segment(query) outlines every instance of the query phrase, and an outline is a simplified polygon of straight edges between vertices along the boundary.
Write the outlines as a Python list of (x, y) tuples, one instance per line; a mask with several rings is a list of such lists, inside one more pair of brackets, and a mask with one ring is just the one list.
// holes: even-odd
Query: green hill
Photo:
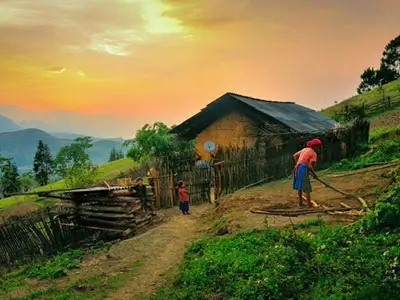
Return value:
[[(354, 96), (328, 108), (322, 110), (322, 112), (330, 117), (335, 118), (337, 114), (343, 112), (346, 106), (346, 105), (355, 106), (365, 106), (366, 117), (371, 120), (373, 127), (379, 127), (383, 126), (387, 127), (400, 125), (400, 80), (397, 80), (382, 86), (383, 89), (375, 88), (374, 90), (358, 95)], [(385, 110), (382, 101), (383, 94), (384, 92), (385, 98), (390, 97), (391, 107)]]
[[(38, 141), (41, 140), (49, 146), (49, 147), (54, 157), (61, 147), (72, 143), (73, 139), (59, 138), (38, 129), (25, 129), (16, 131), (0, 133), (0, 155), (8, 157), (12, 157), (20, 169), (27, 169), (31, 168), (33, 162), (33, 158), (37, 148)], [(93, 143), (93, 147), (88, 152), (90, 157), (94, 164), (102, 164), (108, 161), (110, 152), (113, 148), (120, 149), (123, 143), (111, 140), (98, 140)]]
[[(119, 160), (104, 164), (98, 167), (98, 171), (95, 178), (95, 181), (110, 181), (119, 177), (120, 174), (128, 171), (136, 166), (136, 163), (132, 160), (128, 158), (124, 158)], [(0, 200), (0, 209), (9, 207), (10, 206), (22, 203), (30, 202), (34, 202), (39, 199), (37, 196), (15, 196), (1, 199)], [(67, 188), (63, 180), (53, 183), (49, 184), (45, 186), (34, 189), (31, 192), (45, 191), (50, 190)]]

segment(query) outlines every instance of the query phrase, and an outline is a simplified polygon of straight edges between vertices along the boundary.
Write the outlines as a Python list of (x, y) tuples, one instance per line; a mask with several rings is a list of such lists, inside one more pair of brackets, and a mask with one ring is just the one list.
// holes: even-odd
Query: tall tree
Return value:
[(114, 161), (118, 159), (118, 154), (115, 148), (116, 147), (113, 147), (110, 153), (109, 159), (109, 163), (110, 162)]
[(360, 75), (361, 81), (356, 91), (360, 94), (373, 89), (379, 86), (390, 82), (400, 78), (400, 35), (399, 35), (388, 43), (385, 47), (382, 55), (380, 67), (377, 71), (373, 68), (368, 68)]
[(16, 165), (12, 160), (8, 158), (0, 157), (0, 192), (4, 195), (10, 194), (12, 193), (19, 192), (21, 188), (21, 185), (19, 180), (18, 179), (19, 175), (17, 166)]
[(358, 93), (361, 94), (374, 88), (379, 85), (378, 71), (373, 68), (366, 68), (360, 77), (362, 81), (361, 82), (358, 87), (357, 90)]
[(46, 185), (49, 181), (49, 179), (54, 170), (54, 162), (49, 148), (47, 144), (43, 143), (43, 141), (39, 140), (37, 150), (35, 154), (34, 159), (33, 169), (36, 181), (42, 186)]
[(400, 77), (400, 35), (399, 35), (388, 43), (385, 47), (382, 55), (381, 64), (381, 69), (386, 69), (388, 74), (389, 72), (387, 71), (392, 71), (391, 75), (395, 75), (395, 79)]
[(56, 156), (55, 161), (57, 174), (64, 178), (68, 187), (87, 186), (93, 184), (96, 171), (96, 169), (93, 165), (88, 153), (88, 149), (92, 148), (92, 139), (89, 137), (77, 137), (72, 144), (62, 147)]
[(126, 155), (136, 161), (147, 160), (152, 157), (173, 156), (178, 156), (182, 153), (194, 150), (194, 143), (191, 141), (184, 141), (177, 139), (177, 137), (169, 133), (170, 129), (168, 126), (161, 122), (157, 122), (152, 125), (146, 124), (141, 129), (137, 130), (135, 138), (132, 140), (125, 142), (125, 146), (131, 145), (131, 147)]

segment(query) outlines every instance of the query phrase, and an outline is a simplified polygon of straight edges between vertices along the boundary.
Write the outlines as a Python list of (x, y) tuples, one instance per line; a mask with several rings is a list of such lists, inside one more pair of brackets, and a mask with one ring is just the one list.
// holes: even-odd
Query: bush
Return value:
[(360, 169), (370, 164), (382, 162), (388, 162), (398, 158), (400, 158), (400, 137), (395, 138), (381, 141), (375, 145), (372, 146), (371, 150), (362, 156), (357, 157), (348, 159), (344, 159), (330, 167), (330, 170), (335, 171), (343, 171)]
[(154, 299), (379, 299), (395, 299), (400, 286), (398, 261), (400, 234), (373, 234), (365, 235), (360, 232), (360, 228), (330, 228), (323, 226), (319, 234), (315, 236), (309, 234), (269, 228), (261, 231), (253, 231), (220, 238), (205, 239), (191, 245), (186, 253), (177, 278), (171, 287), (160, 289)]
[(387, 192), (376, 202), (375, 210), (367, 215), (364, 220), (364, 228), (371, 230), (371, 229), (378, 230), (400, 230), (400, 167), (397, 167), (392, 173), (392, 183)]
[(78, 268), (81, 257), (82, 258), (83, 254), (82, 250), (73, 250), (61, 254), (46, 262), (47, 263), (33, 265), (27, 268), (25, 272), (25, 276), (29, 278), (48, 279), (55, 279), (63, 277), (67, 275), (66, 271)]

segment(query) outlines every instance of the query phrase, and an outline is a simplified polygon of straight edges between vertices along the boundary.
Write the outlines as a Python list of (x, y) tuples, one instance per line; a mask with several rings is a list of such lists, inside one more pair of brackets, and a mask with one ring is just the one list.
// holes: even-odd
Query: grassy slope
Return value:
[[(135, 166), (135, 162), (129, 158), (125, 158), (116, 161), (99, 166), (96, 176), (95, 180), (98, 181), (107, 180), (111, 180), (117, 178), (120, 173), (127, 171), (131, 168)], [(3, 208), (9, 207), (9, 206), (24, 202), (31, 202), (37, 200), (38, 196), (15, 196), (6, 198), (0, 200), (0, 209)], [(32, 190), (32, 192), (43, 191), (66, 188), (65, 184), (63, 180), (41, 187)]]
[[(325, 109), (321, 112), (331, 117), (334, 117), (336, 112), (342, 111), (346, 105), (357, 105), (355, 106), (361, 105), (364, 103), (366, 106), (377, 103), (379, 102), (382, 96), (381, 92), (376, 89), (372, 90), (372, 91), (364, 93), (364, 94), (351, 97), (335, 105)], [(390, 96), (393, 102), (400, 101), (400, 80), (396, 80), (383, 86), (385, 91), (385, 96)], [(368, 118), (373, 118), (377, 116), (377, 115), (381, 113), (380, 111), (366, 111)]]

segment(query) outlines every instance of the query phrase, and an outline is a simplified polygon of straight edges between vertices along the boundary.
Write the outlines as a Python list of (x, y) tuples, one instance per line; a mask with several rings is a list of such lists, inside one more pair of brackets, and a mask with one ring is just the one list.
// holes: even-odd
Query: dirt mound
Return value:
[(386, 112), (379, 115), (371, 119), (371, 128), (382, 127), (392, 127), (399, 126), (400, 122), (400, 108), (397, 108), (397, 109)]
[(2, 210), (0, 210), (0, 219), (5, 218), (3, 219), (7, 219), (11, 217), (16, 217), (21, 216), (34, 211), (38, 210), (40, 207), (36, 204), (29, 202), (25, 202), (23, 203), (19, 203), (6, 208)]

